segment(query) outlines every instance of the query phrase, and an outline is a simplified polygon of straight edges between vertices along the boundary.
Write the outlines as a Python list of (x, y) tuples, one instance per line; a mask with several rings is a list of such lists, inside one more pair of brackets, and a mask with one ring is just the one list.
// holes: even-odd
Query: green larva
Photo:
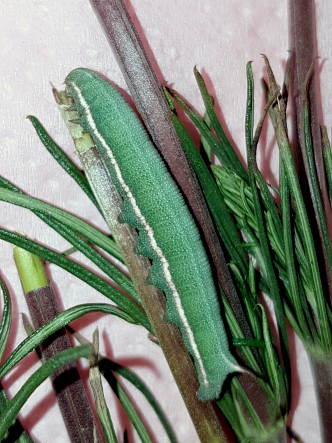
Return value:
[(73, 96), (83, 129), (91, 135), (110, 169), (111, 176), (118, 191), (123, 198), (120, 221), (138, 228), (139, 235), (136, 248), (138, 253), (152, 259), (150, 282), (166, 293), (168, 319), (179, 327), (186, 346), (193, 357), (200, 384), (197, 395), (202, 401), (217, 398), (227, 375), (239, 369), (237, 362), (230, 353), (226, 334), (220, 313), (220, 309), (209, 263), (196, 226), (175, 183), (136, 115), (119, 92), (107, 81), (92, 71), (85, 69), (76, 69), (68, 75), (65, 82)]

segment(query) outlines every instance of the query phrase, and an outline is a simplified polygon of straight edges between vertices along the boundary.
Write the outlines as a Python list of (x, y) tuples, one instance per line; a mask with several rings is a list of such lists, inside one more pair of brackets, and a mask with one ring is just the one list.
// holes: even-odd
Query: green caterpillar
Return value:
[(75, 106), (80, 117), (79, 124), (92, 136), (97, 147), (109, 168), (113, 182), (123, 199), (120, 221), (138, 229), (139, 234), (136, 249), (137, 254), (145, 256), (152, 260), (150, 283), (166, 293), (167, 319), (179, 327), (186, 346), (193, 357), (200, 384), (197, 395), (202, 400), (209, 400), (219, 397), (226, 376), (240, 368), (229, 350), (228, 341), (220, 313), (220, 308), (208, 260), (196, 226), (175, 183), (168, 172), (165, 164), (149, 139), (139, 120), (122, 95), (107, 81), (92, 71), (80, 68), (73, 71), (67, 76), (65, 82), (75, 101)]

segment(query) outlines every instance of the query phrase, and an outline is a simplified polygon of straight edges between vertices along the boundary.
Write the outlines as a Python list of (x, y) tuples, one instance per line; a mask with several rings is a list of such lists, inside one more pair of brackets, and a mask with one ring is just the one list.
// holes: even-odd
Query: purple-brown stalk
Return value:
[(179, 138), (169, 116), (169, 108), (160, 84), (125, 4), (123, 0), (90, 0), (99, 21), (105, 33), (126, 81), (136, 107), (142, 118), (144, 123), (154, 142), (167, 164), (173, 177), (182, 191), (202, 232), (212, 260), (219, 284), (223, 290), (230, 304), (238, 322), (246, 338), (253, 338), (250, 327), (244, 313), (243, 308), (231, 277), (218, 236), (197, 179), (181, 145)]
[[(304, 131), (303, 94), (302, 88), (307, 74), (313, 61), (317, 57), (316, 42), (314, 4), (313, 0), (290, 0), (289, 7), (289, 25), (290, 47), (293, 57), (293, 80), (291, 88), (294, 109), (293, 116), (294, 137), (293, 142), (293, 155), (302, 186), (307, 186), (307, 180), (301, 167), (304, 166), (305, 173), (309, 176), (305, 150)], [(328, 192), (323, 156), (319, 109), (317, 86), (317, 77), (315, 72), (308, 88), (308, 94), (310, 106), (310, 124), (313, 152), (325, 219), (330, 239), (332, 239), (332, 215)], [(332, 304), (332, 275), (329, 262), (323, 240), (321, 225), (318, 216), (317, 207), (311, 186), (311, 181), (308, 179), (311, 198), (311, 203), (308, 198), (306, 202), (308, 214), (312, 221), (316, 220), (317, 228), (323, 254), (327, 285), (330, 300)]]
[[(313, 0), (290, 0), (289, 23), (290, 47), (294, 57), (294, 76), (291, 90), (294, 108), (293, 116), (294, 132), (293, 151), (296, 164), (301, 177), (301, 162), (303, 162), (305, 170), (308, 171), (304, 145), (304, 121), (301, 88), (311, 64), (317, 55), (315, 45), (316, 36), (315, 31), (315, 25), (314, 4)], [(324, 213), (330, 239), (332, 238), (332, 224), (331, 209), (328, 195), (322, 149), (321, 130), (320, 130), (318, 97), (316, 83), (317, 79), (315, 74), (309, 86), (310, 118), (313, 152), (315, 160), (317, 176), (319, 183)], [(331, 441), (332, 435), (332, 360), (320, 361), (311, 356), (311, 361), (316, 387), (316, 391), (320, 416), (322, 440), (327, 443)], [(331, 271), (324, 245), (321, 240), (330, 302), (332, 304), (332, 284)], [(318, 220), (315, 200), (311, 198), (311, 202), (307, 201), (307, 210), (312, 219), (316, 219), (320, 239), (322, 239), (320, 224)], [(304, 179), (301, 183), (305, 186)]]
[[(90, 443), (94, 441), (94, 427), (96, 426), (89, 403), (86, 396), (85, 389), (79, 374), (76, 363), (74, 362), (64, 366), (52, 374), (51, 379), (57, 398), (61, 413), (63, 417), (71, 443)], [(49, 285), (27, 292), (25, 296), (33, 324), (34, 328), (38, 329), (46, 323), (57, 316), (60, 312), (52, 285)], [(41, 348), (43, 357), (47, 360), (62, 351), (70, 348), (71, 346), (66, 330), (62, 329), (52, 335), (42, 343)], [(97, 431), (98, 442), (102, 442), (100, 435)]]

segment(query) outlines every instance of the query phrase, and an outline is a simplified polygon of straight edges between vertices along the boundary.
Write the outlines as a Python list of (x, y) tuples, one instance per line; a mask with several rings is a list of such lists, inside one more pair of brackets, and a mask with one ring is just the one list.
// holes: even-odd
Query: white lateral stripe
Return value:
[(178, 315), (186, 332), (188, 340), (192, 349), (194, 356), (197, 360), (202, 377), (204, 385), (209, 385), (206, 371), (192, 331), (182, 305), (180, 297), (169, 270), (169, 264), (161, 249), (158, 245), (155, 239), (153, 230), (152, 229), (141, 212), (130, 189), (123, 179), (122, 174), (112, 151), (98, 130), (91, 113), (89, 106), (77, 85), (73, 81), (72, 85), (76, 92), (81, 105), (85, 111), (86, 115), (86, 119), (94, 135), (99, 141), (105, 149), (110, 160), (115, 170), (117, 178), (131, 204), (135, 214), (144, 228), (149, 238), (152, 249), (157, 255), (161, 263), (164, 276), (167, 284), (171, 291)]

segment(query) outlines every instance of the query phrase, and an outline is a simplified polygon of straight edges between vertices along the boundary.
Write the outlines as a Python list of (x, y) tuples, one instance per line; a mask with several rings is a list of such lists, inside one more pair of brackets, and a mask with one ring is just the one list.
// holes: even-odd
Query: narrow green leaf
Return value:
[(233, 166), (233, 169), (237, 171), (238, 175), (244, 179), (244, 180), (248, 180), (248, 175), (246, 171), (234, 149), (227, 137), (225, 133), (215, 112), (212, 99), (208, 92), (203, 78), (195, 66), (194, 70), (194, 74), (200, 90), (206, 109), (209, 118), (221, 145), (227, 154)]
[(101, 380), (101, 376), (100, 371), (98, 365), (99, 341), (99, 333), (97, 328), (93, 334), (93, 340), (94, 358), (90, 361), (89, 382), (93, 393), (96, 409), (97, 415), (102, 426), (105, 439), (107, 443), (117, 443), (117, 440), (110, 414), (105, 399)]
[[(233, 338), (233, 340), (242, 340), (245, 338), (243, 333), (227, 300), (225, 296), (221, 293), (224, 312), (225, 312), (225, 317), (229, 328)], [(251, 348), (246, 346), (240, 349), (249, 366), (253, 372), (257, 374), (264, 375), (264, 368), (260, 366), (256, 360)]]
[[(265, 279), (268, 283), (270, 290), (269, 294), (274, 302), (275, 309), (280, 331), (280, 339), (284, 364), (286, 372), (290, 374), (289, 350), (284, 310), (281, 298), (280, 289), (278, 281), (273, 264), (271, 252), (263, 212), (262, 206), (258, 189), (256, 185), (256, 179), (260, 187), (260, 191), (266, 190), (266, 184), (257, 167), (256, 156), (257, 145), (265, 117), (270, 107), (275, 101), (279, 93), (277, 87), (270, 100), (266, 105), (262, 116), (258, 125), (251, 145), (249, 146), (250, 136), (246, 136), (247, 144), (247, 150), (249, 174), (249, 182), (251, 189), (257, 223), (258, 236), (261, 246), (262, 253), (264, 257), (266, 268), (266, 272)], [(276, 224), (280, 224), (279, 216), (276, 211), (275, 205), (268, 190), (269, 196), (265, 195), (269, 208), (274, 213), (274, 217), (277, 218)], [(251, 106), (247, 104), (247, 113), (251, 114), (253, 110)], [(249, 114), (246, 121), (251, 121), (252, 118)], [(248, 95), (250, 100), (250, 93)]]
[(222, 239), (232, 259), (245, 275), (247, 271), (247, 267), (245, 254), (243, 250), (239, 247), (240, 241), (238, 232), (225, 204), (223, 197), (202, 158), (192, 140), (185, 128), (178, 118), (172, 113), (171, 118), (183, 146), (191, 162), (202, 187), (206, 200)]
[(96, 200), (88, 182), (86, 178), (82, 172), (71, 160), (65, 153), (51, 138), (48, 134), (45, 129), (37, 118), (33, 116), (29, 115), (26, 119), (30, 120), (35, 129), (37, 134), (44, 146), (53, 157), (59, 164), (76, 182), (91, 200), (100, 212), (99, 206)]
[(101, 372), (107, 380), (108, 376), (108, 373), (113, 371), (126, 379), (138, 389), (145, 397), (155, 412), (163, 426), (166, 432), (171, 443), (178, 443), (170, 423), (160, 407), (158, 403), (153, 394), (145, 384), (138, 376), (131, 371), (125, 367), (118, 364), (108, 359), (102, 358), (99, 362), (99, 367)]
[(13, 191), (0, 186), (0, 200), (35, 211), (40, 211), (45, 214), (51, 216), (67, 226), (75, 232), (78, 233), (87, 239), (92, 243), (100, 247), (107, 252), (116, 257), (118, 254), (118, 249), (115, 245), (115, 242), (107, 236), (91, 226), (79, 218), (67, 212), (49, 204), (32, 197), (27, 196), (21, 192)]
[(22, 236), (0, 228), (0, 238), (29, 251), (30, 252), (47, 261), (57, 265), (79, 278), (114, 302), (136, 322), (143, 325), (149, 332), (153, 332), (149, 321), (146, 315), (139, 306), (103, 279), (75, 262), (37, 243)]
[(289, 351), (285, 317), (278, 280), (274, 268), (267, 233), (257, 187), (256, 188), (255, 174), (253, 173), (251, 168), (249, 168), (249, 176), (255, 208), (255, 212), (257, 220), (258, 234), (262, 252), (265, 262), (266, 269), (265, 280), (268, 282), (270, 290), (269, 294), (275, 305), (276, 314), (280, 329), (284, 363), (288, 372), (290, 363), (289, 360)]
[(253, 138), (254, 105), (254, 88), (253, 77), (251, 67), (250, 61), (247, 65), (247, 101), (246, 124), (246, 141), (248, 160), (248, 167), (250, 170), (251, 162), (254, 162), (253, 171), (256, 180), (260, 189), (260, 194), (266, 209), (271, 214), (273, 223), (277, 234), (278, 241), (280, 244), (279, 250), (283, 250), (283, 245), (282, 228), (280, 219), (275, 202), (274, 201), (266, 183), (257, 167), (256, 160), (256, 148), (266, 114), (270, 108), (270, 107), (275, 101), (279, 93), (278, 89), (275, 94), (271, 94), (266, 106), (262, 117), (259, 123), (258, 123), (256, 132)]
[(317, 314), (322, 342), (323, 350), (326, 351), (331, 348), (331, 331), (330, 324), (328, 319), (326, 301), (324, 297), (321, 280), (313, 238), (300, 186), (296, 172), (287, 136), (286, 135), (280, 114), (276, 112), (277, 140), (285, 170), (289, 186), (295, 209), (296, 215), (298, 221), (297, 225), (301, 239), (303, 243), (306, 256), (308, 261), (309, 267), (307, 274), (307, 278), (309, 278), (313, 285), (313, 294), (317, 308)]
[(276, 399), (276, 403), (280, 405), (280, 387), (277, 367), (276, 365), (280, 363), (277, 361), (276, 356), (273, 349), (273, 345), (271, 339), (269, 327), (265, 311), (263, 306), (261, 304), (257, 305), (261, 308), (263, 316), (262, 317), (262, 325), (265, 347), (266, 345), (267, 361), (267, 365), (270, 383), (273, 388)]
[[(9, 436), (6, 440), (6, 442), (24, 443), (34, 443), (29, 435), (24, 429), (17, 418), (11, 425), (8, 431)], [(4, 389), (0, 383), (0, 415), (2, 415), (8, 404), (9, 400)]]
[(237, 440), (241, 442), (245, 441), (246, 434), (243, 431), (241, 422), (238, 416), (236, 405), (234, 400), (231, 395), (229, 391), (226, 391), (222, 398), (216, 401), (218, 406), (224, 415), (227, 421), (232, 424), (232, 427), (237, 437)]
[(137, 432), (142, 442), (143, 443), (153, 443), (150, 436), (140, 416), (135, 408), (133, 404), (119, 382), (115, 377), (111, 371), (103, 374), (105, 378), (118, 398), (130, 420)]
[(29, 353), (38, 346), (48, 337), (55, 332), (68, 324), (72, 321), (86, 314), (94, 312), (99, 312), (107, 314), (115, 315), (124, 320), (134, 324), (136, 323), (126, 314), (120, 309), (108, 304), (82, 304), (71, 308), (61, 313), (56, 317), (48, 322), (40, 328), (34, 332), (22, 342), (20, 344), (3, 363), (0, 367), (0, 379), (21, 360)]
[[(324, 353), (331, 347), (331, 324), (330, 326), (327, 312), (328, 308), (323, 295), (322, 283), (318, 265), (317, 257), (307, 213), (302, 194), (289, 144), (285, 119), (285, 107), (280, 108), (275, 105), (274, 110), (276, 129), (277, 142), (279, 147), (287, 178), (289, 187), (293, 201), (296, 215), (295, 220), (304, 248), (305, 253), (308, 264), (308, 269), (305, 275), (301, 274), (304, 282), (308, 281), (310, 286), (312, 286), (312, 291), (307, 294), (308, 300), (312, 296), (315, 305), (314, 308), (317, 312), (318, 321), (321, 333), (321, 341)], [(270, 88), (273, 91), (278, 89), (273, 73), (267, 58), (263, 56), (266, 65), (270, 83)], [(295, 236), (295, 248), (297, 240)], [(304, 98), (302, 94), (302, 102)], [(305, 107), (302, 103), (303, 109)]]
[[(210, 146), (202, 136), (200, 142), (204, 151), (201, 150), (201, 154), (203, 159), (206, 164), (211, 164), (212, 162), (212, 155), (213, 153)], [(203, 121), (209, 130), (210, 132), (212, 128), (212, 125), (208, 114), (206, 110), (203, 117)], [(211, 98), (213, 104), (215, 102), (214, 101), (212, 97)], [(206, 160), (204, 157), (204, 153), (207, 158)]]
[[(237, 411), (238, 416), (240, 421), (245, 435), (249, 437), (244, 439), (244, 442), (251, 440), (249, 436), (253, 433), (252, 427), (254, 427), (255, 432), (259, 435), (264, 435), (266, 432), (265, 428), (252, 404), (248, 397), (239, 380), (235, 377), (232, 379), (231, 390), (233, 398)], [(238, 400), (239, 397), (247, 411), (246, 415), (243, 412), (243, 408), (240, 407)], [(246, 417), (248, 413), (250, 418), (249, 421)]]
[[(247, 183), (227, 168), (228, 167), (210, 166), (214, 175), (219, 189), (224, 198), (226, 204), (230, 211), (236, 218), (238, 222), (238, 228), (242, 231), (246, 230), (248, 225), (254, 232), (256, 237), (258, 234), (251, 189)], [(271, 247), (276, 254), (281, 264), (284, 263), (284, 252), (283, 243), (280, 238), (278, 229), (281, 228), (279, 217), (275, 203), (272, 200), (263, 205), (265, 206), (264, 214), (266, 223), (266, 227)], [(246, 234), (247, 243), (250, 241)]]
[(293, 235), (294, 237), (293, 227), (291, 219), (291, 211), (290, 192), (282, 161), (280, 163), (280, 174), (279, 172), (282, 212), (282, 220), (284, 240), (285, 266), (289, 283), (287, 288), (290, 299), (296, 313), (297, 321), (301, 328), (300, 337), (310, 337), (302, 307), (299, 295), (298, 278), (295, 265), (294, 248)]
[[(205, 124), (200, 118), (192, 109), (175, 91), (168, 88), (168, 90), (182, 109), (183, 109), (193, 122), (211, 148), (222, 164), (227, 166), (230, 169), (237, 172), (240, 176), (241, 172), (234, 168), (233, 162), (232, 162), (226, 149), (222, 146), (218, 142), (213, 136), (208, 128)], [(244, 174), (242, 173), (244, 180), (248, 180), (247, 172)]]
[(177, 113), (176, 108), (169, 92), (165, 86), (163, 89), (163, 91), (165, 96), (169, 107), (172, 114), (177, 115)]
[(8, 289), (4, 281), (0, 275), (0, 285), (4, 301), (4, 305), (3, 309), (1, 322), (0, 327), (0, 360), (1, 362), (7, 344), (11, 326), (12, 316), (12, 308), (10, 296)]
[(254, 80), (251, 65), (252, 62), (248, 62), (246, 66), (247, 82), (247, 105), (245, 121), (245, 132), (247, 151), (251, 148), (253, 142), (254, 130)]
[(75, 347), (60, 353), (53, 357), (45, 363), (33, 374), (18, 392), (8, 404), (2, 414), (0, 420), (0, 436), (1, 442), (4, 437), (7, 430), (15, 419), (20, 410), (25, 403), (36, 388), (52, 374), (56, 370), (66, 364), (81, 358), (89, 358), (94, 354), (91, 345), (84, 345), (79, 347)]
[(101, 270), (116, 283), (136, 301), (136, 303), (141, 304), (139, 297), (131, 279), (119, 269), (98, 252), (88, 243), (78, 235), (72, 231), (73, 230), (52, 217), (48, 216), (48, 220), (52, 220), (52, 226), (58, 233), (75, 247), (75, 249), (81, 252), (95, 264)]
[[(304, 133), (304, 144), (306, 153), (308, 169), (307, 173), (309, 185), (311, 190), (311, 195), (315, 212), (316, 219), (319, 226), (319, 232), (322, 244), (322, 249), (326, 251), (328, 272), (331, 281), (332, 277), (331, 273), (332, 263), (332, 253), (323, 207), (319, 186), (317, 178), (316, 167), (312, 149), (311, 129), (309, 115), (310, 115), (309, 102), (307, 94), (307, 82), (303, 87), (303, 111)], [(329, 297), (332, 297), (331, 293)], [(330, 291), (332, 291), (331, 287)]]
[(330, 144), (327, 132), (326, 126), (323, 125), (321, 126), (322, 136), (323, 151), (325, 166), (326, 174), (328, 179), (329, 191), (329, 197), (331, 206), (332, 208), (332, 153)]
[[(56, 218), (39, 211), (33, 211), (37, 216), (51, 227), (75, 247), (75, 250), (79, 250), (81, 252), (111, 278), (139, 304), (140, 302), (138, 295), (131, 280), (120, 270), (100, 254), (87, 242), (71, 228), (60, 222)], [(117, 244), (112, 240), (105, 236), (108, 240), (109, 245), (113, 244), (112, 255), (123, 263), (123, 259), (119, 251)], [(6, 180), (0, 177), (0, 184), (7, 189), (25, 194)]]

